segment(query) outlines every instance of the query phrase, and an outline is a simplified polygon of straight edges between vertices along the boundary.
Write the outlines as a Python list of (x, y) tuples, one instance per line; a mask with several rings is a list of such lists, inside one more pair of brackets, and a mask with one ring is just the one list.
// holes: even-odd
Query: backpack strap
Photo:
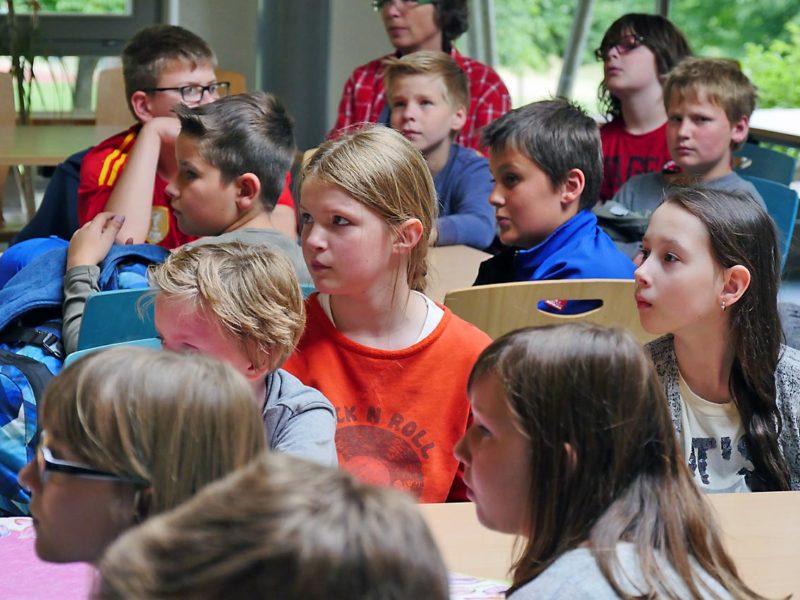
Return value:
[(31, 326), (15, 325), (7, 328), (0, 333), (0, 343), (13, 343), (27, 345), (34, 345), (41, 348), (52, 356), (63, 361), (66, 355), (64, 351), (60, 335), (53, 332), (61, 330), (61, 324), (60, 320), (47, 321), (38, 326)]

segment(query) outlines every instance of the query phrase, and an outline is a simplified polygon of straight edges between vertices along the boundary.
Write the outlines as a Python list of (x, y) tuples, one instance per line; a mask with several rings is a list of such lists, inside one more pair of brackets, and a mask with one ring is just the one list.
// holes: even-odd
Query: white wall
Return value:
[(379, 14), (373, 11), (370, 0), (331, 0), (331, 17), (330, 48), (328, 86), (329, 86), (327, 120), (330, 128), (334, 123), (342, 89), (344, 84), (354, 68), (371, 60), (391, 52), (393, 48), (389, 42)]
[(169, 0), (165, 5), (166, 14), (165, 19), (168, 23), (181, 25), (197, 34), (207, 41), (217, 55), (219, 67), (244, 73), (249, 89), (255, 88), (257, 67), (257, 50), (258, 0)]

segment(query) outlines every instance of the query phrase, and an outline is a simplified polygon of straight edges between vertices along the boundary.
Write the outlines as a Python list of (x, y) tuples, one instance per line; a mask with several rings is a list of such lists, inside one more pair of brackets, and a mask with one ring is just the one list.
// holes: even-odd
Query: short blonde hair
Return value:
[(106, 600), (128, 598), (280, 598), (286, 600), (358, 599), (363, 600), (446, 600), (448, 596), (447, 571), (422, 516), (409, 496), (388, 488), (379, 488), (360, 483), (344, 471), (327, 468), (285, 455), (267, 452), (244, 468), (212, 486), (176, 510), (152, 520), (119, 538), (102, 559), (96, 597)]
[(172, 253), (163, 264), (151, 266), (149, 273), (150, 283), (166, 296), (186, 300), (212, 316), (227, 334), (236, 340), (254, 366), (260, 368), (268, 364), (271, 371), (279, 368), (293, 351), (302, 333), (305, 323), (305, 312), (303, 298), (293, 266), (283, 254), (264, 245), (246, 244), (238, 242), (185, 245)]
[(419, 51), (397, 58), (384, 59), (382, 75), (387, 99), (391, 104), (395, 83), (400, 78), (413, 75), (426, 75), (437, 77), (441, 82), (444, 88), (444, 97), (453, 111), (460, 109), (468, 109), (470, 104), (468, 77), (464, 71), (451, 56), (443, 52), (427, 51)]
[(749, 117), (755, 108), (758, 92), (735, 60), (726, 59), (687, 57), (676, 65), (667, 75), (664, 83), (663, 96), (665, 107), (668, 111), (674, 94), (679, 99), (696, 98), (703, 94), (710, 102), (723, 108), (730, 123), (736, 123), (744, 116)]
[(148, 515), (174, 508), (209, 483), (246, 464), (266, 447), (265, 432), (258, 405), (248, 382), (230, 366), (212, 357), (130, 347), (122, 347), (90, 354), (64, 369), (48, 386), (39, 407), (40, 425), (48, 434), (76, 455), (76, 459), (95, 468), (146, 483), (152, 493), (148, 507)]
[(302, 181), (313, 179), (339, 187), (351, 197), (378, 213), (394, 231), (412, 217), (421, 221), (423, 228), (422, 240), (410, 251), (407, 269), (407, 283), (412, 290), (423, 291), (428, 271), (428, 251), (435, 235), (434, 226), (438, 211), (437, 197), (430, 171), (420, 152), (398, 132), (381, 125), (365, 127), (357, 131), (323, 143), (304, 165), (301, 174)]

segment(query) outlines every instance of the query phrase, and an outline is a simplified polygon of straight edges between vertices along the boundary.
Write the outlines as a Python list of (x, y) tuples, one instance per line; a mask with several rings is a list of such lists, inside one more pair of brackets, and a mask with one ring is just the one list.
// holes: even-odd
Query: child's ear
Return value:
[(131, 107), (136, 118), (141, 122), (146, 122), (154, 118), (151, 112), (149, 98), (146, 92), (138, 90), (131, 95)]
[(581, 169), (573, 168), (568, 173), (564, 182), (561, 186), (561, 193), (562, 203), (565, 207), (570, 206), (580, 199), (585, 186), (585, 176)]
[(408, 253), (419, 243), (423, 235), (424, 231), (423, 225), (419, 219), (413, 218), (407, 220), (397, 229), (393, 245), (393, 250), (397, 253)]
[(751, 280), (751, 275), (748, 269), (742, 265), (735, 265), (724, 270), (723, 273), (724, 280), (722, 292), (720, 298), (720, 305), (730, 306), (739, 300), (748, 288)]
[(247, 172), (236, 178), (235, 184), (237, 189), (237, 204), (241, 212), (245, 212), (251, 208), (256, 203), (260, 202), (260, 197), (261, 187), (259, 178), (255, 174)]
[(460, 131), (466, 123), (467, 115), (467, 108), (462, 106), (455, 110), (451, 116), (451, 121), (450, 130), (456, 132)]
[(749, 130), (749, 118), (747, 115), (743, 115), (739, 120), (732, 124), (731, 142), (737, 145), (743, 143), (747, 138)]
[(264, 380), (268, 373), (272, 370), (271, 367), (272, 361), (270, 356), (261, 367), (257, 367), (251, 362), (248, 363), (245, 374), (247, 381), (255, 382)]

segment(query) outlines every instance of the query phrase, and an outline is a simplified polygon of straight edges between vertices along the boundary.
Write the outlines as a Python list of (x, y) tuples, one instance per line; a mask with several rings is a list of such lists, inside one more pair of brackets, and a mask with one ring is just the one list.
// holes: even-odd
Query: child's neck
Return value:
[(625, 98), (621, 98), (621, 111), (626, 130), (630, 133), (638, 135), (655, 130), (666, 122), (667, 116), (662, 97), (662, 89), (660, 83), (656, 83)]
[(443, 141), (434, 148), (428, 151), (423, 155), (433, 178), (440, 173), (447, 163), (452, 143), (451, 139), (443, 140)]
[(692, 182), (707, 182), (716, 180), (731, 174), (733, 171), (731, 164), (731, 157), (729, 153), (709, 169), (704, 169), (702, 172), (689, 169), (684, 170), (684, 173), (689, 176), (695, 181)]
[(246, 228), (250, 228), (270, 230), (276, 229), (273, 224), (269, 213), (265, 211), (258, 211), (256, 212), (244, 213), (223, 232), (226, 233)]
[(679, 370), (690, 389), (696, 394), (709, 402), (726, 403), (730, 401), (729, 381), (734, 358), (734, 350), (731, 345), (727, 319), (721, 319), (725, 327), (695, 327), (689, 334), (675, 333), (674, 338), (674, 347)]
[[(400, 350), (415, 344), (422, 330), (427, 316), (427, 305), (424, 297), (418, 294), (413, 294), (404, 279), (392, 287), (374, 288), (358, 296), (331, 295), (330, 306), (334, 324), (339, 332), (351, 340), (368, 347), (384, 350)], [(405, 269), (398, 274), (398, 279), (404, 277)]]

